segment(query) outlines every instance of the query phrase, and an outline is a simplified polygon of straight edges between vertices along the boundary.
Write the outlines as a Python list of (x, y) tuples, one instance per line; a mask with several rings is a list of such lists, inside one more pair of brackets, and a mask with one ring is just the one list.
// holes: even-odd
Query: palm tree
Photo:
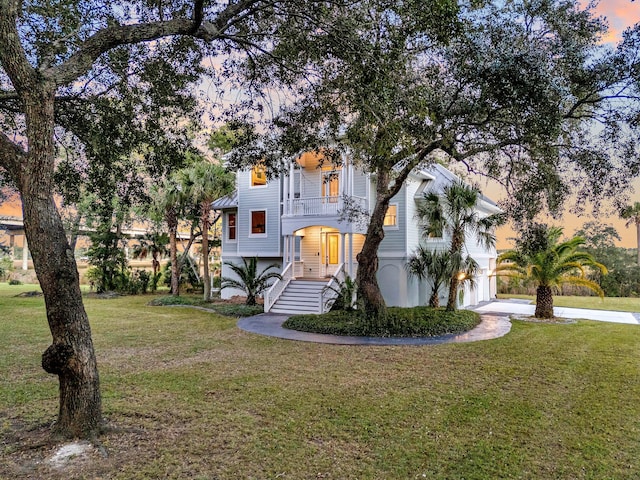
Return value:
[(535, 225), (534, 228), (541, 228), (542, 235), (538, 235), (538, 244), (520, 244), (519, 248), (502, 253), (498, 258), (498, 264), (497, 271), (513, 277), (531, 279), (537, 284), (535, 318), (553, 318), (553, 303), (552, 288), (567, 284), (582, 286), (594, 291), (602, 298), (605, 294), (598, 284), (586, 278), (585, 267), (591, 267), (599, 269), (603, 274), (607, 273), (606, 267), (596, 261), (589, 253), (577, 250), (586, 242), (582, 237), (577, 237), (561, 242), (562, 228)]
[(139, 244), (134, 247), (133, 254), (133, 258), (144, 259), (150, 255), (152, 259), (153, 277), (152, 286), (152, 290), (155, 291), (157, 287), (158, 278), (158, 274), (160, 267), (160, 262), (158, 258), (167, 254), (168, 253), (167, 244), (169, 241), (167, 234), (163, 233), (154, 232), (145, 235), (139, 239)]
[[(458, 179), (444, 188), (442, 195), (432, 192), (424, 193), (423, 201), (418, 204), (417, 215), (423, 227), (423, 232), (426, 237), (442, 237), (444, 233), (448, 234), (451, 240), (449, 248), (449, 253), (452, 260), (458, 258), (459, 265), (462, 266), (463, 260), (462, 252), (467, 238), (467, 234), (475, 234), (480, 244), (487, 248), (494, 248), (496, 239), (494, 232), (494, 228), (504, 223), (504, 215), (497, 214), (481, 217), (476, 207), (481, 193), (477, 187), (468, 185)], [(457, 293), (460, 283), (459, 272), (452, 271), (449, 280), (449, 292), (447, 306), (447, 310), (451, 311), (456, 309), (457, 303)]]
[(640, 202), (634, 202), (633, 206), (627, 206), (622, 209), (620, 213), (620, 218), (627, 220), (625, 225), (627, 228), (634, 223), (636, 227), (637, 249), (637, 263), (640, 267)]
[(278, 269), (281, 267), (277, 264), (273, 264), (266, 266), (259, 274), (257, 267), (258, 260), (256, 256), (248, 260), (243, 257), (243, 265), (237, 265), (230, 262), (223, 262), (237, 275), (238, 279), (234, 279), (226, 277), (222, 277), (221, 282), (221, 289), (228, 288), (235, 288), (244, 291), (247, 296), (246, 305), (256, 305), (256, 297), (269, 287), (269, 280), (282, 278), (280, 274), (276, 272), (269, 272), (270, 269)]
[(204, 293), (204, 301), (211, 301), (211, 285), (209, 269), (209, 231), (212, 225), (211, 218), (211, 205), (213, 201), (229, 193), (234, 187), (234, 175), (221, 166), (201, 159), (180, 173), (186, 188), (186, 195), (195, 203), (199, 205), (200, 223), (202, 234), (202, 249), (204, 269), (203, 275)]
[(180, 184), (176, 175), (174, 174), (160, 184), (152, 187), (150, 194), (152, 201), (150, 212), (151, 216), (161, 218), (165, 221), (168, 229), (171, 270), (171, 291), (172, 295), (179, 295), (180, 274), (177, 253), (177, 237), (178, 221), (184, 205), (185, 199), (183, 188)]
[(410, 275), (414, 276), (420, 280), (431, 279), (432, 287), (428, 305), (435, 308), (439, 307), (439, 289), (450, 280), (452, 273), (452, 266), (450, 253), (447, 251), (436, 251), (430, 250), (424, 245), (420, 245), (409, 258), (405, 266)]

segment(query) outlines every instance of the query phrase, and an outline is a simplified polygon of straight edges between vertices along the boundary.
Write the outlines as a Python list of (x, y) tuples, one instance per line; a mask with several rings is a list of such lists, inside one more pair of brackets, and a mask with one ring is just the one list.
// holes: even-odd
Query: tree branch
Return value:
[(0, 0), (0, 46), (0, 63), (6, 72), (18, 95), (22, 92), (31, 90), (36, 81), (36, 72), (30, 64), (21, 43), (16, 24), (20, 2), (9, 0)]
[(47, 69), (41, 73), (55, 81), (57, 85), (65, 85), (76, 79), (88, 71), (99, 56), (118, 46), (155, 40), (164, 37), (180, 35), (192, 36), (210, 42), (221, 37), (225, 32), (230, 21), (243, 10), (252, 6), (261, 0), (244, 0), (237, 3), (231, 4), (221, 11), (213, 22), (204, 22), (204, 0), (195, 0), (193, 19), (179, 18), (166, 21), (153, 22), (131, 25), (118, 25), (105, 28), (97, 32), (80, 45), (80, 49), (61, 65)]
[(21, 147), (10, 140), (4, 133), (0, 132), (0, 167), (4, 168), (9, 174), (12, 179), (16, 182), (19, 172), (20, 166), (27, 155), (25, 151)]

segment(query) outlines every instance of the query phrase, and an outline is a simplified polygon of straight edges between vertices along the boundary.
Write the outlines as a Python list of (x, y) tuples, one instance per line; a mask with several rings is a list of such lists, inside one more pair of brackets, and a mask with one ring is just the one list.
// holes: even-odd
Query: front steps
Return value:
[(320, 313), (320, 296), (326, 284), (326, 280), (311, 280), (297, 279), (291, 281), (271, 308), (269, 313), (292, 314), (298, 314), (311, 313), (316, 314)]

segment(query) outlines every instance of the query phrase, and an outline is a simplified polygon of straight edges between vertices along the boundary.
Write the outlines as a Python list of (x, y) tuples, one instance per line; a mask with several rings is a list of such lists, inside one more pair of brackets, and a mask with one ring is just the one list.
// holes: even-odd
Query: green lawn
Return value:
[[(554, 306), (592, 309), (601, 310), (606, 310), (632, 312), (640, 312), (640, 298), (630, 298), (606, 297), (602, 299), (596, 296), (554, 296)], [(535, 303), (535, 296), (527, 295), (498, 294), (498, 298), (503, 299), (511, 298), (528, 299)]]
[(100, 438), (108, 454), (58, 471), (38, 461), (53, 450), (34, 434), (54, 419), (57, 407), (57, 381), (39, 368), (40, 355), (50, 342), (42, 298), (14, 298), (21, 287), (0, 286), (0, 478), (207, 479), (516, 479), (636, 479), (640, 468), (640, 327), (583, 321), (568, 325), (516, 322), (507, 337), (478, 343), (417, 347), (364, 347), (321, 345), (262, 337), (237, 330), (234, 319), (194, 309), (145, 306), (150, 297), (124, 297), (106, 300), (87, 299), (86, 305), (91, 321), (101, 374), (105, 418), (116, 428)]

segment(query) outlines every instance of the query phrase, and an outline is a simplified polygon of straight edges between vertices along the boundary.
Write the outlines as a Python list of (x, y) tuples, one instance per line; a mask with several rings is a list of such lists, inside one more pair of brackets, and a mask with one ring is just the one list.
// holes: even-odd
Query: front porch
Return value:
[(333, 293), (332, 288), (337, 289), (346, 276), (353, 278), (357, 269), (356, 255), (360, 250), (364, 241), (364, 235), (348, 232), (342, 232), (334, 227), (313, 225), (305, 227), (284, 235), (284, 246), (282, 279), (273, 284), (265, 296), (265, 313), (272, 310), (284, 313), (321, 313), (328, 309)]

